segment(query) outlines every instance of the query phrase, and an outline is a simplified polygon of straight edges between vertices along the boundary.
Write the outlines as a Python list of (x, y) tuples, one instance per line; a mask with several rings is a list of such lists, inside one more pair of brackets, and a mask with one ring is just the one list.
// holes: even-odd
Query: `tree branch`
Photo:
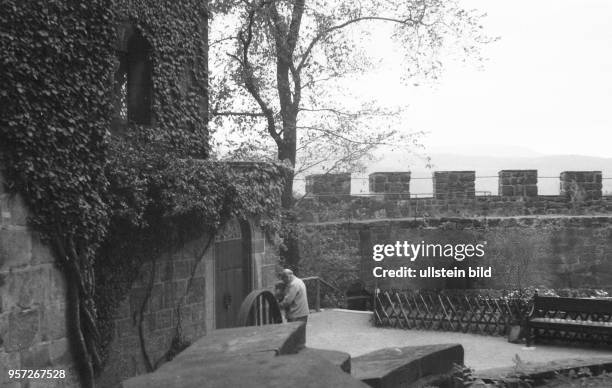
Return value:
[(246, 112), (224, 111), (212, 111), (211, 114), (213, 116), (237, 116), (258, 117), (265, 117), (265, 114), (262, 112)]
[(413, 19), (412, 15), (405, 19), (401, 19), (373, 16), (367, 16), (355, 18), (335, 26), (333, 26), (316, 35), (309, 44), (304, 52), (300, 61), (297, 67), (297, 71), (301, 71), (312, 51), (315, 45), (322, 39), (333, 32), (344, 28), (352, 24), (364, 21), (384, 21), (413, 26), (418, 24), (422, 24), (422, 19), (424, 15), (424, 9), (421, 15), (418, 19)]

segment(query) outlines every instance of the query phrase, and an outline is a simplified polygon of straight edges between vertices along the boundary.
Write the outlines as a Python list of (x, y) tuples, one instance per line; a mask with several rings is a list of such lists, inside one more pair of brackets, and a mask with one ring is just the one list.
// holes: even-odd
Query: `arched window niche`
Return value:
[(115, 107), (113, 121), (113, 130), (122, 129), (130, 123), (142, 125), (152, 125), (152, 97), (153, 93), (152, 82), (152, 74), (153, 68), (151, 59), (152, 47), (148, 41), (134, 25), (129, 23), (123, 23), (119, 29), (119, 36), (117, 48), (117, 65), (114, 77), (114, 91)]

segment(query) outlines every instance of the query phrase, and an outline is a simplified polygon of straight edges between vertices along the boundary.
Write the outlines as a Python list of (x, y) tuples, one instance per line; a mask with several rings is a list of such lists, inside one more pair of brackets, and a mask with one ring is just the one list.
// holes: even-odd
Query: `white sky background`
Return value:
[(368, 51), (384, 59), (380, 69), (359, 82), (361, 91), (390, 104), (403, 100), (409, 105), (407, 129), (428, 131), (429, 135), (423, 141), (429, 152), (441, 148), (446, 150), (456, 145), (496, 144), (525, 147), (543, 154), (576, 154), (611, 158), (612, 100), (612, 0), (464, 0), (465, 7), (477, 9), (488, 13), (483, 23), (488, 34), (502, 38), (484, 49), (484, 54), (488, 59), (479, 70), (471, 64), (448, 63), (442, 78), (435, 83), (420, 83), (418, 87), (402, 85), (399, 81), (401, 61), (384, 31), (374, 34)]

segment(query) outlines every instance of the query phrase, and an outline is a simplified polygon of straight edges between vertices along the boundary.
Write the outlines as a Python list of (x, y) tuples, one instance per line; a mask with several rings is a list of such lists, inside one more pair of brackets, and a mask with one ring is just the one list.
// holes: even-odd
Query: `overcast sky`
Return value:
[(575, 154), (612, 157), (611, 135), (612, 117), (612, 0), (464, 0), (465, 7), (480, 9), (488, 14), (484, 22), (487, 33), (502, 38), (484, 51), (489, 59), (480, 70), (473, 66), (449, 64), (443, 78), (436, 84), (420, 84), (416, 87), (400, 85), (397, 76), (397, 58), (391, 53), (384, 54), (392, 45), (380, 37), (372, 49), (389, 58), (380, 71), (366, 79), (364, 87), (382, 100), (403, 101), (410, 105), (408, 127), (414, 130), (422, 130), (430, 132), (424, 142), (432, 150), (457, 145), (504, 144), (528, 148), (541, 154)]

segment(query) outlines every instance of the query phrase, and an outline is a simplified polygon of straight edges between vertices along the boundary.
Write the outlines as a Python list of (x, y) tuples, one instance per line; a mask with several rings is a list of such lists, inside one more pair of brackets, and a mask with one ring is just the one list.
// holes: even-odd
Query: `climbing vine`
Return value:
[[(130, 289), (133, 273), (162, 250), (205, 230), (212, 234), (230, 217), (257, 219), (266, 227), (278, 227), (278, 210), (284, 167), (277, 165), (245, 164), (230, 165), (204, 160), (210, 152), (206, 120), (207, 77), (206, 68), (206, 2), (191, 0), (178, 2), (167, 0), (93, 0), (85, 3), (68, 0), (52, 0), (41, 2), (7, 0), (0, 3), (0, 49), (2, 53), (0, 79), (0, 150), (3, 172), (10, 189), (23, 195), (33, 215), (29, 221), (50, 243), (67, 283), (67, 309), (70, 340), (83, 387), (94, 386), (94, 375), (103, 368), (104, 346), (108, 343), (113, 310)], [(150, 44), (150, 60), (152, 64), (152, 124), (144, 126), (130, 122), (111, 133), (111, 123), (116, 107), (114, 76), (118, 64), (117, 49), (122, 25), (132, 25)]]

